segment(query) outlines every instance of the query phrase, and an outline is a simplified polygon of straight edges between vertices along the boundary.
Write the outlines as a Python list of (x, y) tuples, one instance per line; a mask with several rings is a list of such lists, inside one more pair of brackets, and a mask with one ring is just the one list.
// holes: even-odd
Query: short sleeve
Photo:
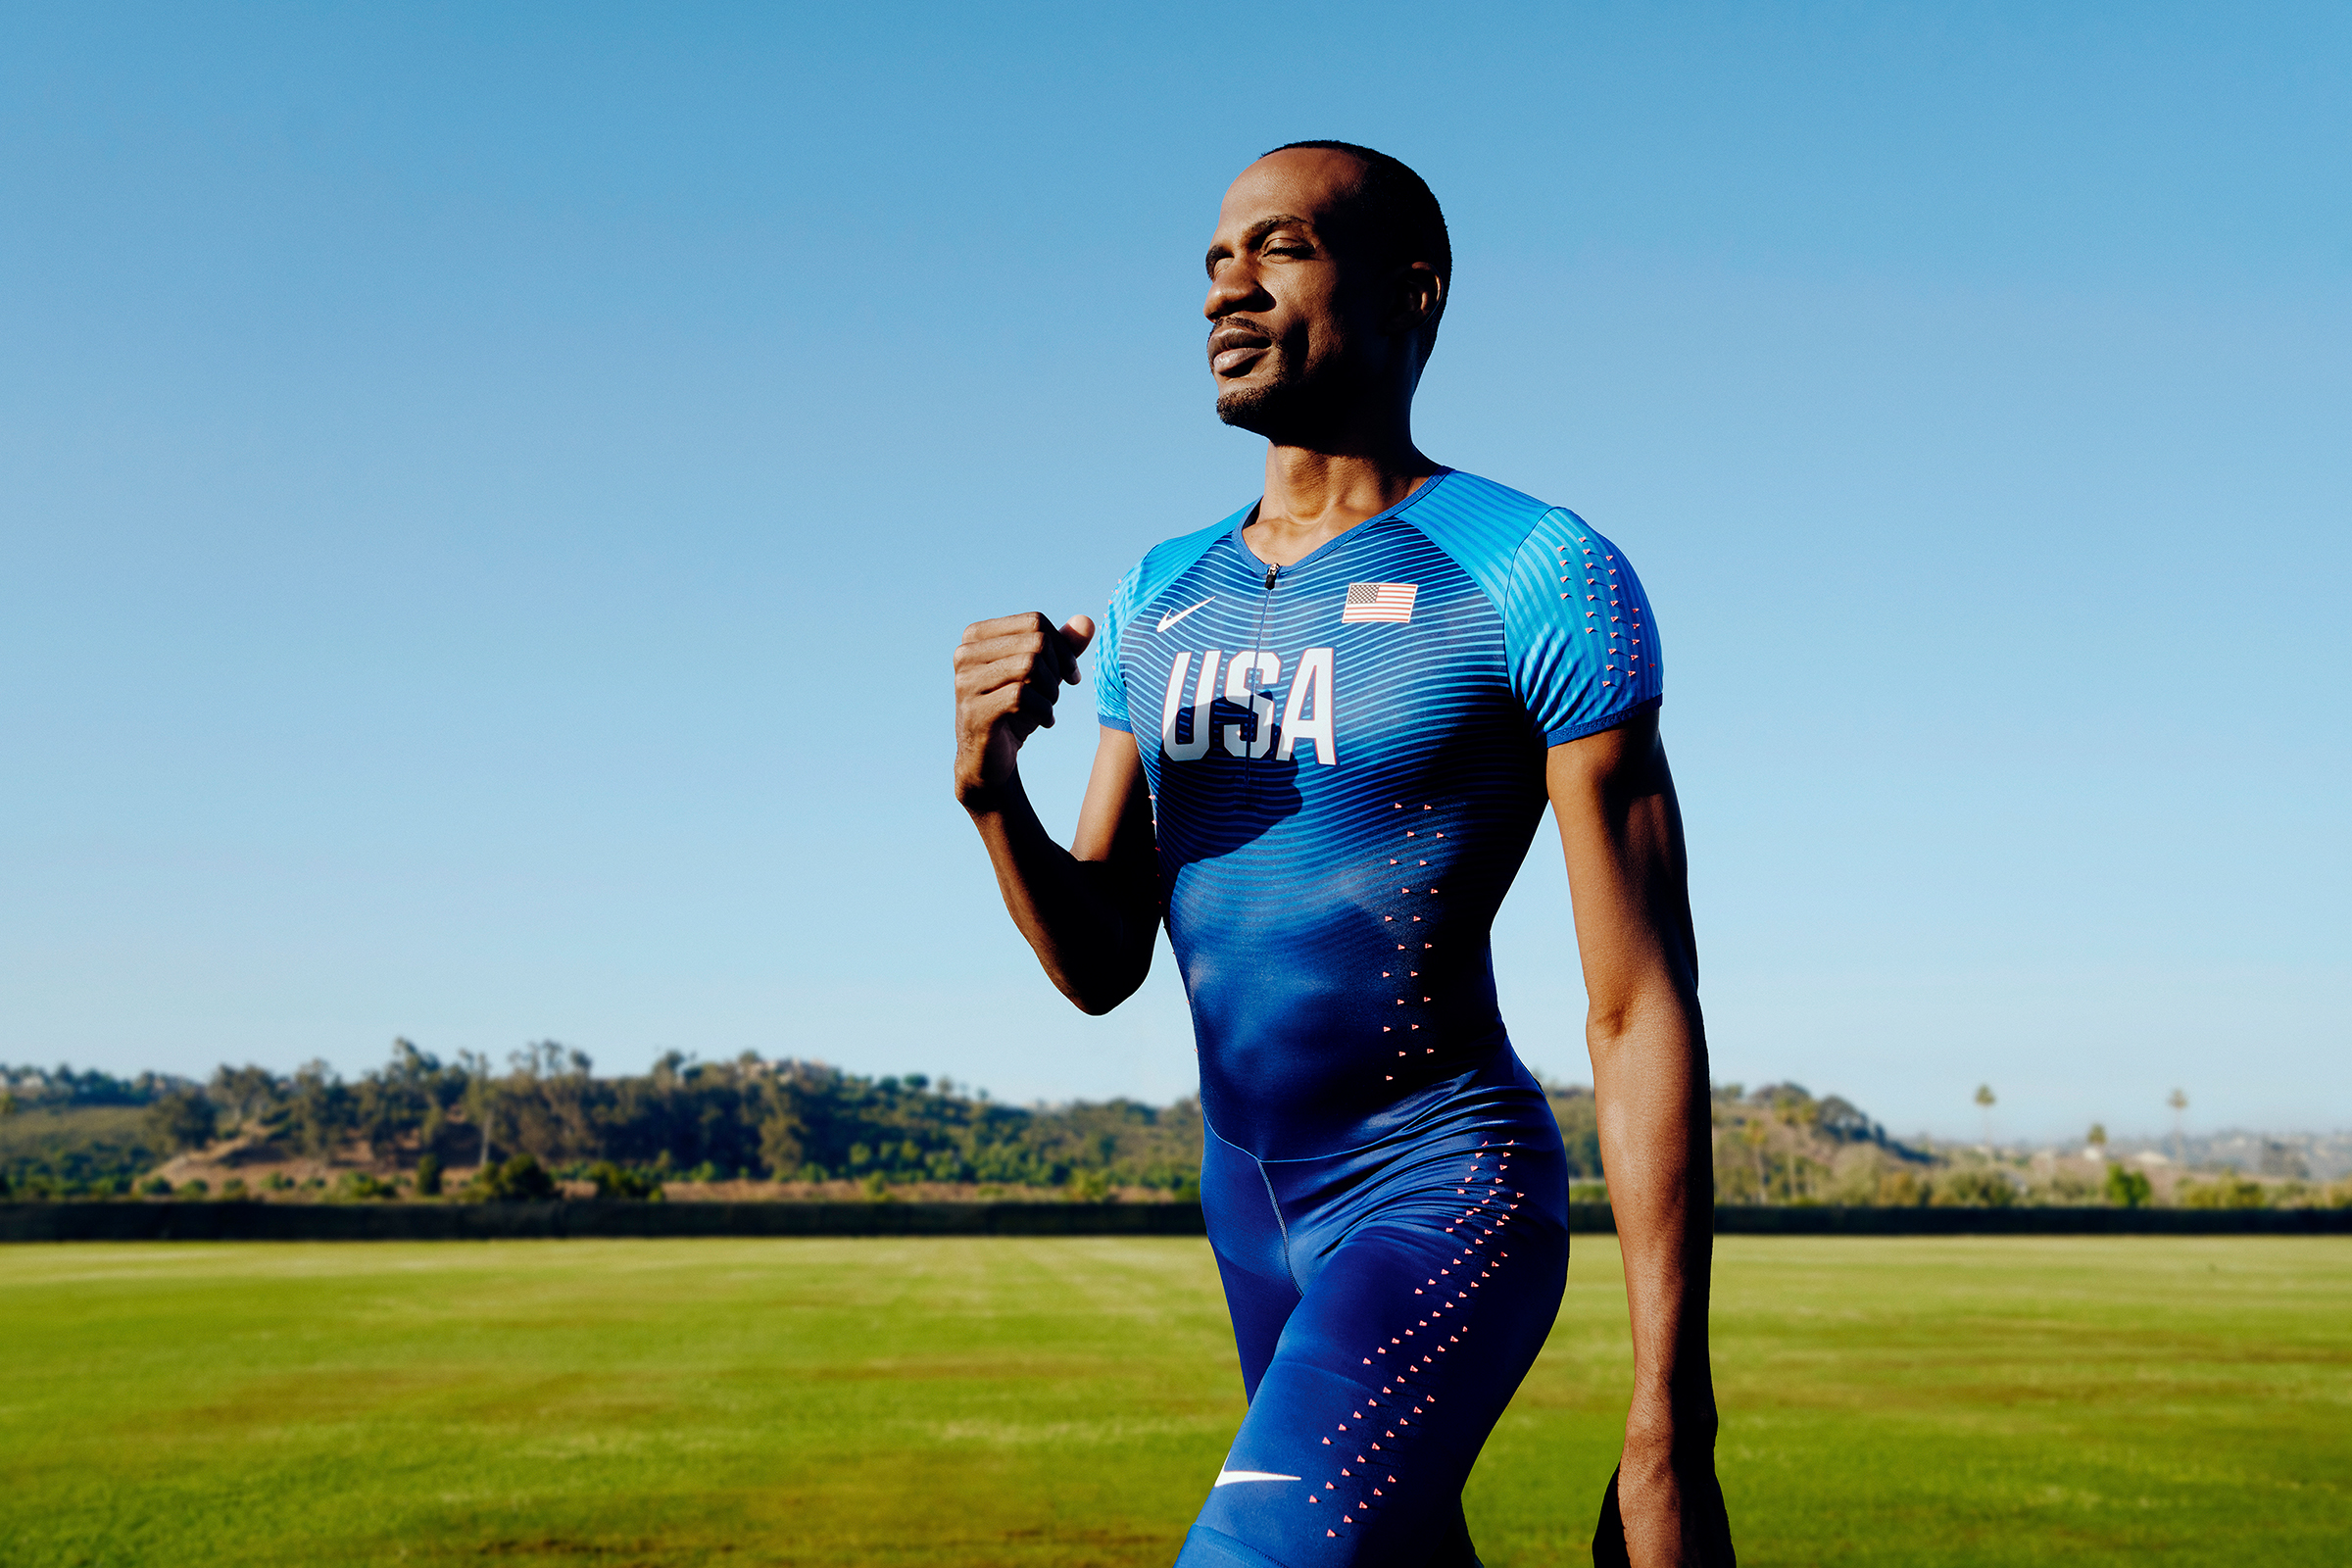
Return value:
[(1125, 626), (1132, 616), (1143, 568), (1142, 563), (1121, 580), (1110, 600), (1091, 650), (1099, 723), (1103, 727), (1132, 733), (1123, 669), (1118, 652)]
[(1521, 545), (1514, 559), (1505, 606), (1505, 634), (1513, 688), (1547, 747), (1612, 728), (1639, 710), (1662, 701), (1662, 665), (1654, 619), (1640, 580), (1620, 550), (1571, 512), (1556, 508), (1546, 512)]
[(1250, 509), (1246, 508), (1218, 523), (1155, 545), (1120, 582), (1109, 603), (1092, 651), (1099, 719), (1102, 726), (1133, 733), (1121, 654), (1125, 628), (1150, 602), (1238, 525)]

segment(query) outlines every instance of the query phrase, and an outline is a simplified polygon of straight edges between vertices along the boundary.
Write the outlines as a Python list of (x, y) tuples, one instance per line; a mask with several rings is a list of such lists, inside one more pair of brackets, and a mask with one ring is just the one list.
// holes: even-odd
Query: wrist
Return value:
[(980, 773), (959, 774), (956, 782), (956, 792), (958, 803), (974, 820), (1003, 814), (1022, 794), (1017, 768), (1007, 772), (1004, 777), (992, 781)]
[(1628, 1455), (1677, 1461), (1689, 1455), (1712, 1453), (1718, 1423), (1711, 1389), (1680, 1392), (1659, 1388), (1638, 1391), (1630, 1406), (1626, 1426), (1626, 1450)]

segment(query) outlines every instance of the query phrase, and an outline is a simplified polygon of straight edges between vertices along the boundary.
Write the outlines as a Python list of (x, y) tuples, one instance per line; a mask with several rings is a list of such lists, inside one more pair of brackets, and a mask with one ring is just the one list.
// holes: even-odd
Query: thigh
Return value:
[[(1553, 1204), (1527, 1202), (1524, 1188), (1547, 1188), (1553, 1173), (1539, 1168), (1558, 1154), (1521, 1145), (1503, 1185), (1495, 1186), (1496, 1157), (1456, 1147), (1430, 1151), (1381, 1186), (1378, 1203), (1315, 1260), (1303, 1295), (1289, 1314), (1239, 1434), (1180, 1562), (1184, 1564), (1375, 1565), (1449, 1568), (1473, 1562), (1458, 1496), (1478, 1450), (1538, 1352), (1555, 1315), (1565, 1275), (1568, 1237)], [(1312, 1229), (1294, 1222), (1288, 1235), (1296, 1250)]]
[(1303, 1295), (1290, 1268), (1288, 1234), (1262, 1166), (1254, 1157), (1218, 1138), (1211, 1128), (1204, 1143), (1201, 1182), (1203, 1215), (1226, 1297), (1240, 1360), (1246, 1397), (1253, 1399), (1286, 1326)]

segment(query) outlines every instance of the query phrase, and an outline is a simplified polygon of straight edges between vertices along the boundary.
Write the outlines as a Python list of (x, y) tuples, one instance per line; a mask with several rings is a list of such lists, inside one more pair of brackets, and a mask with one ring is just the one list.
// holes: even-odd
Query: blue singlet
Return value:
[(1153, 549), (1117, 589), (1097, 648), (1101, 723), (1136, 734), (1151, 789), (1168, 929), (1194, 1012), (1206, 1123), (1202, 1199), (1236, 1331), (1250, 1408), (1179, 1561), (1184, 1568), (1473, 1563), (1458, 1497), (1475, 1455), (1541, 1346), (1557, 1308), (1567, 1259), (1565, 1155), (1540, 1088), (1513, 1053), (1496, 1006), (1487, 933), (1545, 807), (1545, 748), (1612, 727), (1661, 699), (1657, 641), (1642, 587), (1617, 549), (1574, 514), (1467, 473), (1441, 470), (1403, 501), (1288, 566), (1268, 566), (1242, 540), (1251, 510)]

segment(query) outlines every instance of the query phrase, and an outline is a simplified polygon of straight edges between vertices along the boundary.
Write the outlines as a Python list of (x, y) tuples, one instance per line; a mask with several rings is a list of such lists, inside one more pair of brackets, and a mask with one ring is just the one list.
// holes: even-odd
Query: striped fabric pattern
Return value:
[(1488, 930), (1543, 814), (1544, 746), (1612, 725), (1656, 698), (1659, 682), (1646, 601), (1618, 551), (1572, 514), (1467, 474), (1444, 472), (1393, 509), (1267, 577), (1239, 533), (1248, 512), (1153, 551), (1122, 586), (1106, 617), (1097, 674), (1102, 722), (1134, 732), (1152, 793), (1170, 937), (1193, 1005), (1205, 1113), (1218, 1135), (1261, 1158), (1302, 1157), (1351, 1146), (1444, 1093), (1443, 1084), (1504, 1043), (1488, 954)]

